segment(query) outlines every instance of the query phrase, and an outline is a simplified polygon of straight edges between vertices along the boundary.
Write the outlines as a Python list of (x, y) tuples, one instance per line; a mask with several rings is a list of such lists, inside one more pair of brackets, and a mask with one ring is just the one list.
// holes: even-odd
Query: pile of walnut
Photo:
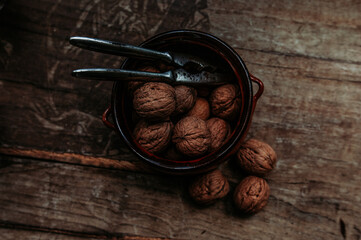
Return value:
[[(275, 152), (268, 144), (254, 139), (250, 139), (240, 147), (237, 153), (236, 158), (237, 163), (248, 176), (243, 179), (234, 190), (233, 199), (235, 206), (244, 213), (251, 214), (258, 212), (267, 204), (270, 193), (270, 189), (268, 183), (262, 177), (268, 174), (275, 166), (277, 157)], [(210, 204), (223, 197), (229, 193), (230, 189), (228, 181), (221, 171), (217, 169), (204, 175), (200, 176), (189, 185), (189, 194), (198, 204)]]
[[(133, 99), (133, 104), (135, 120), (136, 124), (133, 133), (134, 137), (143, 148), (152, 153), (177, 160), (184, 160), (203, 156), (221, 147), (227, 140), (230, 135), (231, 131), (230, 123), (240, 114), (241, 100), (239, 89), (236, 84), (226, 84), (211, 90), (204, 88), (200, 88), (196, 89), (190, 86), (180, 85), (173, 86), (166, 83), (158, 82), (129, 82), (128, 87)], [(156, 68), (147, 67), (140, 70), (144, 71), (159, 72)]]
[[(200, 157), (218, 149), (226, 142), (232, 131), (231, 126), (233, 121), (239, 116), (241, 109), (241, 99), (239, 89), (236, 84), (227, 84), (211, 89), (205, 87), (196, 89), (190, 86), (180, 85), (173, 86), (162, 82), (143, 82), (133, 81), (128, 83), (128, 89), (133, 99), (133, 106), (135, 113), (132, 118), (136, 124), (133, 131), (134, 137), (143, 148), (152, 153), (176, 160), (186, 160), (192, 158)], [(237, 160), (239, 165), (249, 176), (243, 179), (235, 189), (233, 197), (236, 207), (245, 213), (255, 213), (261, 210), (267, 203), (270, 191), (269, 185), (262, 177), (268, 173), (274, 168), (276, 161), (276, 153), (268, 144), (252, 139), (242, 145), (237, 154)], [(221, 198), (225, 197), (230, 191), (230, 186), (227, 180), (219, 170), (215, 170), (198, 178), (189, 185), (189, 192), (192, 198), (199, 204), (210, 204)], [(140, 71), (160, 72), (157, 68), (145, 67)]]

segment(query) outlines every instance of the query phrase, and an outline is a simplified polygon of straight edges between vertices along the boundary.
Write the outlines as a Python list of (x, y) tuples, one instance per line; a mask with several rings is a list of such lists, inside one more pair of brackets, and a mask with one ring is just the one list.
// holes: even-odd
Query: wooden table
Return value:
[[(1, 152), (0, 171), (0, 239), (142, 239), (146, 237), (188, 239), (361, 239), (361, 5), (359, 0), (335, 1), (217, 1), (213, 0), (155, 1), (101, 1), (97, 0), (57, 1), (48, 0), (34, 1), (7, 1), (0, 13), (0, 102)], [(278, 154), (277, 168), (266, 178), (271, 188), (270, 201), (263, 211), (251, 217), (243, 217), (234, 209), (231, 194), (209, 207), (199, 207), (192, 202), (187, 193), (186, 178), (166, 176), (147, 171), (116, 133), (104, 127), (101, 121), (101, 115), (110, 102), (112, 83), (75, 79), (70, 76), (71, 69), (87, 67), (118, 67), (123, 58), (82, 50), (69, 45), (68, 38), (75, 35), (95, 37), (138, 44), (157, 33), (180, 28), (194, 29), (211, 33), (229, 43), (245, 61), (250, 72), (261, 79), (265, 85), (265, 92), (258, 103), (248, 138), (256, 138), (270, 144)], [(228, 162), (220, 167), (229, 180), (233, 190), (242, 177)]]

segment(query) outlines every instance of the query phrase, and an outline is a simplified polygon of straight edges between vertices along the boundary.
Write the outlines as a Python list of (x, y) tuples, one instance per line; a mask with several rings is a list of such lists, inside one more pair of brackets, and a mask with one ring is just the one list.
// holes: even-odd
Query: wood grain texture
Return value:
[[(20, 0), (8, 1), (0, 13), (0, 142), (1, 152), (0, 169), (0, 223), (11, 223), (17, 228), (0, 228), (1, 239), (20, 238), (29, 234), (29, 239), (67, 239), (63, 234), (51, 232), (31, 233), (20, 226), (25, 226), (115, 237), (130, 235), (168, 238), (203, 239), (361, 239), (360, 207), (361, 199), (361, 44), (361, 3), (355, 0), (337, 1), (241, 1), (235, 0), (137, 1), (60, 1), (43, 0), (35, 2)], [(230, 196), (208, 208), (200, 208), (191, 202), (186, 192), (187, 179), (161, 176), (147, 173), (118, 171), (113, 169), (138, 171), (139, 161), (115, 133), (101, 124), (101, 115), (110, 103), (111, 83), (74, 79), (69, 76), (72, 69), (88, 67), (119, 67), (122, 58), (82, 50), (69, 45), (68, 36), (81, 35), (138, 44), (157, 33), (178, 28), (194, 29), (212, 33), (234, 47), (245, 62), (249, 71), (264, 82), (265, 91), (258, 103), (248, 138), (254, 137), (270, 144), (278, 154), (277, 168), (267, 178), (271, 188), (270, 202), (264, 211), (254, 216), (246, 218), (235, 211)], [(231, 162), (220, 167), (230, 180), (232, 190), (243, 176)]]
[[(308, 182), (283, 180), (281, 171), (277, 171), (268, 178), (271, 189), (270, 201), (265, 210), (251, 217), (244, 217), (237, 213), (229, 196), (209, 208), (200, 208), (193, 204), (186, 193), (187, 179), (183, 178), (130, 173), (93, 168), (10, 158), (4, 158), (0, 172), (0, 195), (1, 221), (32, 225), (75, 232), (85, 232), (99, 235), (116, 234), (132, 234), (153, 237), (165, 237), (187, 239), (201, 238), (206, 239), (238, 239), (240, 235), (245, 239), (269, 239), (286, 236), (290, 239), (312, 238), (317, 239), (340, 239), (340, 222), (344, 222), (347, 236), (357, 237), (360, 224), (359, 216), (360, 212), (357, 199), (360, 195), (360, 187), (352, 184), (343, 187), (319, 181)], [(240, 179), (230, 177), (232, 191)], [(346, 194), (351, 191), (355, 194)], [(229, 169), (223, 172), (233, 171)]]
[(11, 240), (15, 239), (34, 240), (44, 239), (53, 240), (57, 239), (72, 240), (82, 240), (87, 239), (94, 240), (98, 238), (79, 237), (71, 236), (70, 236), (59, 234), (50, 233), (44, 232), (29, 231), (18, 229), (12, 229), (0, 228), (0, 235), (3, 240)]
[(91, 240), (103, 239), (110, 240), (166, 240), (169, 238), (155, 238), (136, 236), (121, 236), (101, 235), (89, 234), (73, 232), (70, 232), (62, 230), (50, 229), (28, 226), (21, 225), (1, 224), (0, 232), (1, 240), (21, 239), (26, 240), (37, 240), (41, 239), (52, 240), (61, 239), (68, 240), (82, 240), (86, 239)]

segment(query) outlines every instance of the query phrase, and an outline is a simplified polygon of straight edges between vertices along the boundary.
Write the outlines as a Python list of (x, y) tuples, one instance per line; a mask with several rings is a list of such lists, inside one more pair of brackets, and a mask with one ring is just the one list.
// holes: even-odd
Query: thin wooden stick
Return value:
[(0, 154), (8, 155), (18, 157), (27, 157), (47, 160), (60, 162), (74, 164), (89, 166), (114, 169), (130, 171), (139, 172), (151, 172), (145, 166), (137, 163), (133, 163), (126, 161), (112, 159), (100, 157), (95, 157), (72, 153), (59, 153), (33, 149), (26, 149), (10, 148), (0, 147)]

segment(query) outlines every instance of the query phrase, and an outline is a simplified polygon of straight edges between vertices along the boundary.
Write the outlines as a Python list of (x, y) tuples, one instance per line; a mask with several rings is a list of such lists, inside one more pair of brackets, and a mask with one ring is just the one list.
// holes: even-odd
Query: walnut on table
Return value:
[(268, 183), (262, 178), (254, 176), (248, 176), (242, 180), (236, 188), (234, 192), (233, 199), (236, 206), (239, 210), (243, 212), (248, 214), (252, 214), (258, 212), (266, 206), (270, 193), (270, 189)]
[(194, 201), (200, 204), (205, 204), (207, 205), (215, 202), (216, 200), (224, 197), (228, 194), (230, 189), (228, 181), (225, 177), (221, 172), (221, 171), (217, 169), (211, 172), (205, 174), (199, 177), (194, 181), (190, 184), (188, 190), (190, 195)]
[(274, 168), (276, 164), (277, 158), (276, 152), (274, 151), (270, 145), (261, 141), (255, 139), (251, 139), (242, 144), (236, 155), (237, 156), (236, 160), (239, 166), (246, 172), (254, 175), (263, 176), (267, 174)]

